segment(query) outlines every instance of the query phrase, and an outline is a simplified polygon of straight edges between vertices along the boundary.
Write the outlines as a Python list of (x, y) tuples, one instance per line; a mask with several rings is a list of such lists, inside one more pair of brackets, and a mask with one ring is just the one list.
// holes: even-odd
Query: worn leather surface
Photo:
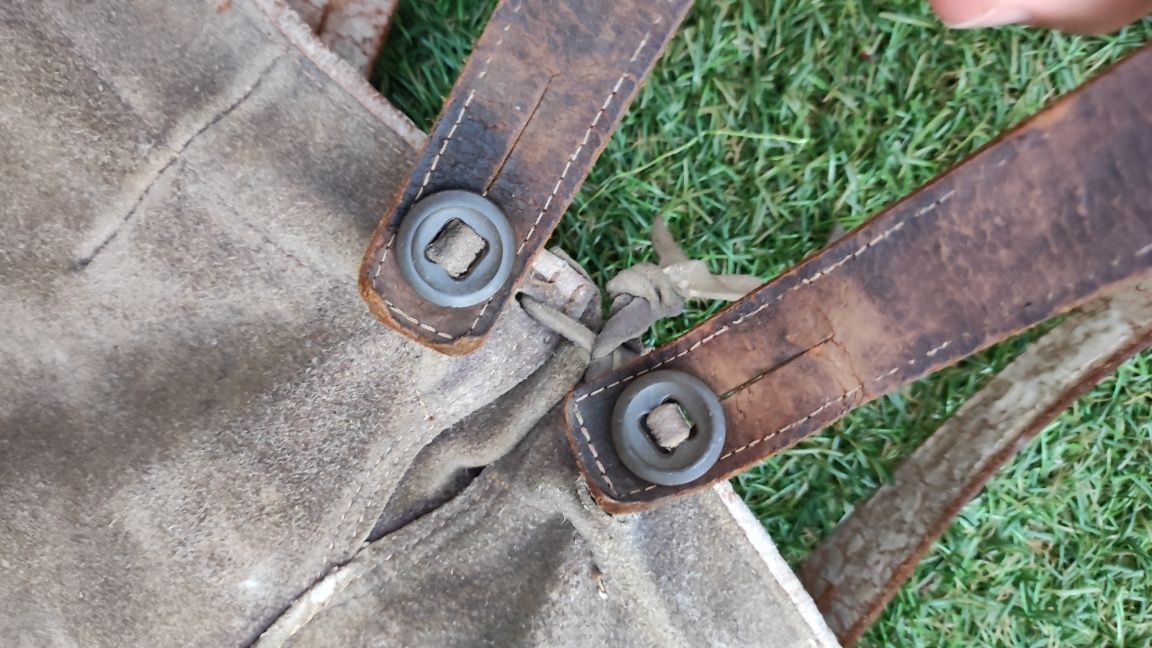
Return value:
[[(809, 260), (677, 340), (623, 368), (574, 391), (567, 405), (570, 440), (597, 499), (611, 511), (636, 510), (730, 476), (814, 433), (856, 407), (1087, 300), (1122, 279), (1152, 269), (1152, 48), (1146, 48), (1021, 126)], [(658, 367), (685, 371), (705, 380), (722, 399), (729, 431), (721, 459), (702, 479), (680, 487), (655, 487), (636, 478), (618, 460), (610, 438), (609, 417), (617, 396), (633, 378)]]
[[(497, 7), (445, 106), (425, 149), (393, 207), (384, 215), (360, 270), (361, 292), (375, 316), (421, 343), (451, 354), (467, 353), (479, 345), (564, 212), (660, 53), (691, 5), (691, 0), (586, 0), (559, 2), (540, 0), (503, 0)], [(415, 295), (401, 275), (392, 248), (394, 235), (408, 209), (420, 198), (447, 189), (462, 189), (484, 194), (504, 211), (514, 230), (516, 259), (512, 278), (494, 297), (473, 307), (444, 309)]]
[(805, 561), (799, 574), (840, 640), (849, 646), (865, 632), (909, 578), (917, 564), (965, 506), (993, 476), (1054, 419), (1124, 361), (1152, 344), (1152, 279), (1146, 278), (1087, 304), (1031, 346), (965, 404), (900, 466), (890, 482), (882, 486), (868, 501), (856, 507)]

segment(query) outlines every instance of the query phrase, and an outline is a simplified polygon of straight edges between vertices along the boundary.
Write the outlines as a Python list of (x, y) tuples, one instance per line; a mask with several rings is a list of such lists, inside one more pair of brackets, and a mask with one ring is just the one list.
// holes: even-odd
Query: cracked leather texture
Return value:
[[(823, 428), (854, 408), (1081, 303), (1124, 279), (1152, 269), (1152, 48), (1144, 48), (813, 257), (670, 344), (575, 391), (568, 403), (569, 437), (596, 498), (610, 511), (636, 510), (704, 487), (740, 472)], [(719, 461), (704, 477), (680, 487), (656, 487), (635, 477), (620, 462), (612, 445), (609, 419), (616, 398), (632, 379), (657, 367), (684, 371), (703, 379), (722, 399), (729, 432)]]

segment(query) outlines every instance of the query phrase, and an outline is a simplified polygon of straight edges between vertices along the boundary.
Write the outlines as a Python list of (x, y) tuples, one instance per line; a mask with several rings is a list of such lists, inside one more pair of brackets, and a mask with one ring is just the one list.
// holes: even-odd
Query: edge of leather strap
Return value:
[[(691, 0), (596, 0), (557, 7), (541, 0), (501, 0), (445, 105), (410, 176), (376, 229), (360, 269), (359, 290), (374, 317), (412, 340), (446, 354), (463, 356), (481, 345), (496, 318), (524, 280), (532, 264), (692, 4)], [(491, 299), (463, 309), (439, 307), (419, 297), (399, 275), (394, 254), (388, 255), (398, 225), (411, 206), (423, 196), (450, 189), (462, 189), (485, 195), (503, 210), (513, 228), (515, 253), (511, 277)]]
[[(917, 564), (988, 481), (1053, 420), (1131, 357), (1152, 345), (1152, 309), (1149, 299), (1152, 282), (1146, 279), (1117, 290), (1113, 295), (1093, 302), (1037, 341), (986, 385), (901, 463), (892, 480), (859, 505), (814, 549), (797, 573), (844, 646), (854, 645), (911, 576)], [(1004, 409), (1022, 383), (1026, 393), (1038, 393), (1030, 408)], [(1085, 342), (1093, 356), (1088, 362), (1083, 358)]]
[[(1152, 217), (1141, 204), (1152, 205), (1152, 126), (1152, 49), (1151, 45), (1132, 54), (1095, 79), (1062, 98), (818, 254), (676, 340), (622, 368), (574, 390), (565, 403), (568, 439), (595, 500), (609, 512), (622, 513), (645, 509), (662, 500), (682, 496), (732, 476), (815, 433), (857, 407), (1099, 295), (1125, 279), (1152, 269)], [(706, 476), (680, 487), (653, 486), (639, 480), (619, 462), (611, 443), (609, 425), (612, 403), (629, 380), (657, 368), (683, 369), (703, 380), (722, 396), (730, 432), (720, 461)], [(824, 308), (820, 298), (832, 296), (854, 307), (866, 326), (875, 309), (878, 290), (895, 310), (907, 307), (915, 317), (917, 304), (899, 304), (900, 284), (860, 284), (844, 271), (824, 280), (850, 261), (864, 282), (886, 281), (894, 271), (919, 273), (905, 285), (933, 281), (914, 257), (931, 253), (940, 244), (959, 267), (975, 273), (1017, 272), (990, 286), (1007, 293), (984, 295), (985, 302), (956, 305), (956, 321), (929, 323), (956, 328), (946, 342), (915, 329), (915, 339), (877, 339), (874, 356), (897, 366), (870, 379), (857, 377), (852, 349), (845, 351), (829, 316), (847, 316)], [(748, 425), (749, 411), (780, 417), (773, 408), (788, 411), (778, 423), (763, 424), (759, 441), (732, 432), (734, 414)], [(814, 392), (812, 385), (824, 380), (840, 395), (820, 404), (797, 395), (781, 377)], [(1077, 151), (1073, 161), (1038, 169), (1027, 162), (1049, 159), (1051, 145)], [(1112, 208), (1112, 220), (1097, 221), (1096, 239), (1089, 235), (1088, 211)], [(908, 242), (890, 244), (888, 256), (863, 255), (892, 238)], [(776, 356), (757, 372), (743, 371), (764, 354)], [(997, 261), (1007, 268), (985, 264), (974, 269), (964, 256), (976, 253), (976, 262)], [(789, 309), (789, 295), (799, 291), (808, 301)], [(1044, 212), (1010, 218), (1012, 206)], [(977, 209), (992, 210), (992, 222), (972, 219)], [(1033, 235), (1028, 241), (993, 237), (1021, 232)], [(1054, 187), (1053, 178), (1072, 177), (1072, 187)], [(1053, 203), (1056, 189), (1069, 190), (1068, 201)], [(1006, 168), (1001, 178), (985, 178), (984, 170)], [(956, 237), (959, 246), (950, 248), (937, 235)], [(994, 305), (1003, 312), (989, 314), (988, 298), (999, 298)], [(942, 207), (959, 190), (973, 192)], [(1036, 268), (1028, 264), (1039, 256), (1050, 265)], [(830, 329), (830, 338), (819, 340), (821, 325)], [(845, 365), (854, 372), (842, 387)], [(1005, 176), (1019, 185), (1005, 188)], [(1031, 231), (1028, 226), (1062, 229)], [(1113, 250), (1125, 250), (1108, 263)]]

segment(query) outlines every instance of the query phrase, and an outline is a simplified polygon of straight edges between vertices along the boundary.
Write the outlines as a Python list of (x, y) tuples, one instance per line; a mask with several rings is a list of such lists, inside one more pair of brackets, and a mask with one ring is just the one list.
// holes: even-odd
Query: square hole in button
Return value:
[(673, 400), (669, 400), (656, 407), (643, 418), (642, 425), (645, 432), (661, 452), (670, 453), (677, 447), (689, 439), (695, 431), (695, 427), (689, 415), (681, 405)]
[(425, 255), (428, 260), (440, 266), (455, 280), (463, 277), (488, 253), (489, 243), (471, 227), (459, 219), (451, 219), (441, 230), (425, 249)]

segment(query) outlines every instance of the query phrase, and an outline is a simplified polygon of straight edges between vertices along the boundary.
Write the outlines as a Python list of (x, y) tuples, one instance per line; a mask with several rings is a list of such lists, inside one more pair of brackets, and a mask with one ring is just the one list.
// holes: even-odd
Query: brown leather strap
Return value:
[(1035, 343), (991, 381), (901, 464), (890, 483), (885, 484), (866, 502), (858, 506), (807, 558), (798, 574), (841, 643), (849, 647), (860, 638), (912, 574), (915, 567), (960, 512), (996, 472), (1063, 411), (1126, 360), (1152, 344), (1152, 277), (1088, 304)]
[[(566, 405), (571, 443), (596, 498), (610, 511), (637, 510), (735, 474), (830, 424), (848, 411), (1080, 303), (1122, 279), (1152, 269), (1152, 49), (1146, 48), (989, 146), (797, 268), (785, 274), (676, 341), (574, 392)], [(608, 422), (617, 397), (631, 380), (656, 368), (680, 369), (705, 381), (721, 398), (729, 430), (720, 460), (704, 477), (680, 487), (654, 486), (635, 477), (616, 457)]]
[[(366, 254), (360, 277), (360, 290), (376, 317), (419, 342), (451, 354), (466, 353), (480, 344), (499, 311), (556, 225), (645, 78), (691, 4), (691, 0), (587, 0), (560, 2), (541, 0), (502, 0), (482, 35), (393, 211), (384, 218)], [(472, 307), (452, 308), (433, 305), (413, 292), (399, 270), (396, 253), (390, 253), (400, 221), (418, 199), (450, 188), (483, 194), (505, 212), (515, 233), (513, 277), (494, 297)]]

